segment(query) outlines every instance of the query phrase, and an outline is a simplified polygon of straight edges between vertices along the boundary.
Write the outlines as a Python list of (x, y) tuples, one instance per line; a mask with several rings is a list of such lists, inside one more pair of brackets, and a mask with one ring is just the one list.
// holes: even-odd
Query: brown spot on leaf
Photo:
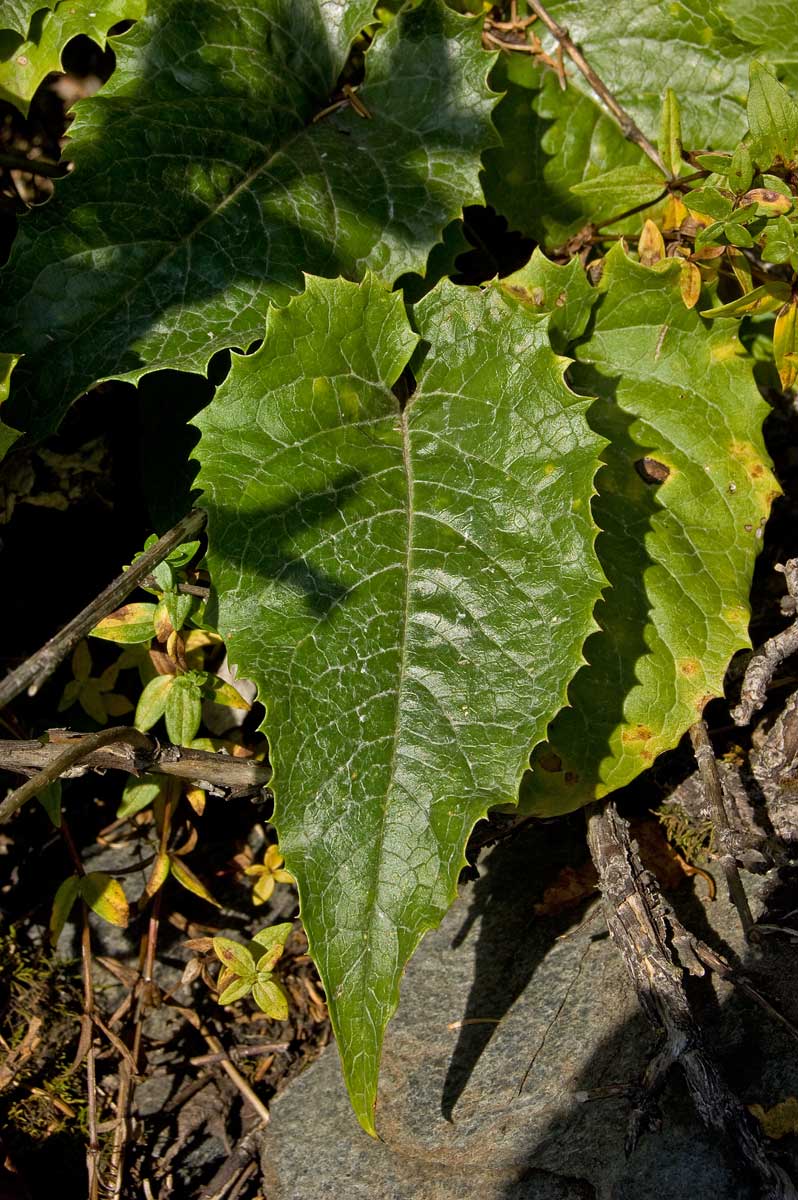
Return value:
[(564, 781), (566, 784), (573, 785), (577, 783), (579, 779), (579, 774), (573, 771), (566, 771), (564, 775)]
[(562, 768), (562, 762), (559, 756), (551, 749), (547, 748), (541, 752), (537, 758), (537, 765), (546, 772), (559, 772)]
[(638, 741), (646, 741), (652, 738), (653, 734), (652, 730), (648, 727), (639, 723), (638, 725), (626, 730), (622, 734), (622, 741), (628, 743)]
[(662, 462), (650, 457), (645, 457), (638, 460), (634, 463), (635, 469), (643, 481), (649, 484), (660, 484), (667, 480), (671, 473), (670, 468)]
[(679, 664), (679, 671), (684, 675), (689, 677), (695, 675), (698, 671), (700, 665), (696, 659), (684, 659)]

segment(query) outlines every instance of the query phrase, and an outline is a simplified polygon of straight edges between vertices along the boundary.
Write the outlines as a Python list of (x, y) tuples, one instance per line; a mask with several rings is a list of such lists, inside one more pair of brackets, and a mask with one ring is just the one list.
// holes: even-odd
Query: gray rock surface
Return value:
[[(533, 909), (564, 863), (578, 861), (584, 826), (580, 818), (535, 828), (497, 847), (480, 863), (480, 879), (465, 886), (440, 928), (428, 935), (406, 971), (399, 1010), (386, 1035), (377, 1116), (382, 1141), (372, 1141), (360, 1129), (349, 1107), (334, 1046), (272, 1104), (272, 1121), (262, 1141), (263, 1188), (270, 1200), (465, 1200), (680, 1200), (695, 1195), (720, 1200), (756, 1200), (730, 1150), (703, 1129), (677, 1076), (662, 1097), (662, 1129), (646, 1133), (629, 1159), (623, 1153), (631, 1100), (622, 1090), (637, 1084), (656, 1047), (656, 1037), (643, 1018), (594, 900), (543, 918)], [(708, 1039), (744, 1102), (768, 1107), (798, 1092), (798, 1054), (790, 1036), (727, 985), (698, 979), (695, 999), (707, 1021)], [(735, 916), (722, 893), (713, 905), (697, 898), (705, 886), (702, 882), (672, 897), (687, 925), (725, 954), (744, 950)], [(783, 1011), (798, 1019), (795, 955), (786, 939), (777, 939), (763, 956), (748, 965)], [(773, 1145), (798, 1163), (798, 1136)], [(751, 877), (753, 906), (770, 881)], [(585, 1102), (579, 1094), (611, 1091)]]

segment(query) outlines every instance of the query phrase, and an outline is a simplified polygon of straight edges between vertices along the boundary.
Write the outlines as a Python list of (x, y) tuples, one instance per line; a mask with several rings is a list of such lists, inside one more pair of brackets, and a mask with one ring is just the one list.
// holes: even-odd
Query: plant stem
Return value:
[(83, 737), (59, 752), (45, 768), (14, 791), (0, 804), (0, 824), (6, 823), (26, 802), (33, 798), (49, 784), (55, 781), (70, 767), (91, 752), (111, 743), (123, 740), (135, 743), (142, 741), (149, 746), (149, 738), (130, 727), (113, 727)]
[[(120, 770), (136, 776), (149, 773), (236, 790), (261, 788), (269, 782), (272, 772), (267, 764), (250, 759), (157, 743), (134, 729), (125, 727), (127, 736), (108, 744), (97, 746), (97, 734), (85, 735), (62, 729), (47, 730), (48, 741), (0, 741), (0, 769), (40, 778), (41, 772), (50, 770), (63, 753), (64, 745), (82, 749), (70, 767), (58, 767), (61, 777), (74, 765), (79, 769)], [(0, 804), (0, 824), (3, 809)]]
[(665, 166), (657, 150), (615, 98), (572, 41), (567, 30), (560, 26), (537, 0), (529, 0), (529, 5), (558, 41), (563, 50), (582, 74), (618, 124), (624, 136), (638, 146), (670, 182), (672, 177)]
[(91, 603), (38, 651), (7, 676), (0, 686), (0, 708), (4, 707), (26, 689), (29, 696), (34, 696), (59, 664), (88, 632), (102, 619), (117, 608), (171, 551), (200, 532), (205, 522), (205, 512), (193, 510), (138, 558), (127, 570), (123, 572)]

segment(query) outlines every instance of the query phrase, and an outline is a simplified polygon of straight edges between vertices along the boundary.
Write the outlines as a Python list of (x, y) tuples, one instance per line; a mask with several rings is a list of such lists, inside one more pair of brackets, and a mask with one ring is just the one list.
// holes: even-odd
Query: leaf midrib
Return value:
[(371, 961), (374, 942), (375, 917), (381, 884), (387, 816), (396, 778), (399, 750), (403, 730), (402, 711), (402, 697), (407, 670), (407, 650), (411, 595), (411, 587), (415, 507), (414, 509), (414, 477), (407, 414), (412, 403), (411, 397), (400, 416), (400, 430), (402, 441), (402, 458), (406, 484), (407, 535), (405, 549), (405, 583), (401, 611), (398, 676), (395, 689), (396, 705), (393, 745), (385, 788), (378, 834), (376, 839), (374, 860), (377, 866), (374, 876), (374, 885), (369, 894), (367, 909), (367, 923), (370, 933), (366, 941), (362, 962), (367, 977), (371, 975)]

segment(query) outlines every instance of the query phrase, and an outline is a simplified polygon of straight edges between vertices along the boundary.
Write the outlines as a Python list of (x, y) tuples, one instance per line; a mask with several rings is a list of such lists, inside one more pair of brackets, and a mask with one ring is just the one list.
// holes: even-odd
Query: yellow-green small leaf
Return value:
[(702, 311), (700, 315), (706, 317), (739, 316), (776, 311), (789, 300), (791, 293), (790, 285), (785, 282), (774, 281), (756, 288), (752, 291), (726, 304)]
[(252, 978), (237, 978), (219, 993), (218, 1003), (222, 1005), (227, 1005), (243, 998), (249, 994), (253, 986), (253, 982)]
[(178, 856), (170, 855), (171, 871), (174, 878), (187, 890), (217, 907), (222, 908), (220, 904), (201, 881)]
[(216, 703), (230, 708), (248, 711), (252, 706), (237, 690), (233, 685), (214, 675), (210, 675), (203, 685), (203, 693), (204, 697)]
[(79, 879), (77, 875), (72, 875), (63, 881), (56, 892), (53, 902), (49, 922), (49, 931), (51, 943), (55, 945), (62, 931), (73, 905), (79, 894)]
[(160, 643), (165, 643), (174, 629), (168, 609), (164, 601), (162, 599), (156, 607), (153, 620), (154, 628), (154, 633)]
[(750, 293), (753, 289), (753, 278), (749, 263), (744, 254), (738, 249), (729, 245), (726, 249), (726, 254), (736, 278), (743, 290), (744, 295)]
[(73, 653), (71, 663), (73, 675), (78, 682), (86, 682), (89, 678), (91, 672), (92, 664), (91, 654), (87, 642), (83, 639), (75, 649)]
[(773, 188), (760, 187), (751, 189), (742, 197), (741, 204), (746, 205), (752, 203), (757, 203), (757, 215), (764, 216), (773, 216), (786, 214), (793, 209), (793, 198)]
[(22, 356), (13, 354), (4, 353), (0, 355), (0, 405), (8, 398), (10, 390), (10, 381), (12, 372)]
[(162, 601), (164, 605), (173, 629), (177, 631), (181, 630), (192, 610), (196, 605), (196, 599), (190, 595), (185, 595), (177, 592), (165, 593)]
[(126, 714), (132, 711), (134, 707), (131, 701), (125, 696), (116, 693), (104, 694), (104, 702), (106, 710), (109, 716), (118, 717)]
[(206, 806), (207, 796), (205, 791), (199, 787), (186, 788), (185, 795), (186, 799), (195, 813), (199, 816), (203, 814)]
[(776, 318), (774, 329), (773, 340), (775, 364), (778, 371), (782, 386), (785, 390), (793, 387), (798, 379), (798, 302), (794, 297), (789, 304), (785, 304)]
[(660, 230), (652, 220), (646, 219), (638, 243), (638, 252), (641, 265), (651, 267), (665, 258), (665, 246), (664, 239)]
[(167, 697), (164, 715), (168, 734), (172, 743), (179, 746), (186, 746), (196, 737), (202, 717), (200, 685), (187, 675), (174, 678), (174, 684)]
[(734, 152), (727, 177), (728, 186), (736, 193), (744, 192), (750, 186), (754, 172), (750, 151), (746, 144), (741, 143)]
[(157, 606), (148, 602), (127, 604), (105, 618), (89, 632), (91, 636), (121, 644), (136, 644), (150, 641), (154, 635), (154, 617)]
[(288, 1016), (288, 999), (282, 988), (271, 978), (259, 978), (252, 987), (253, 998), (260, 1009), (268, 1016), (276, 1020), (286, 1020)]
[(798, 1134), (798, 1099), (794, 1096), (790, 1096), (766, 1111), (760, 1104), (749, 1105), (749, 1110), (759, 1121), (766, 1136), (773, 1139), (779, 1139), (785, 1136)]
[(71, 680), (65, 687), (57, 706), (57, 711), (60, 712), (64, 711), (73, 705), (77, 700), (80, 693), (81, 683), (76, 680)]
[(97, 688), (101, 693), (110, 692), (115, 684), (119, 673), (119, 667), (118, 663), (113, 663), (107, 667), (95, 681)]
[(664, 165), (671, 176), (675, 177), (679, 175), (682, 159), (682, 146), (680, 113), (678, 101), (676, 95), (672, 89), (668, 88), (665, 93), (665, 97), (662, 111), (658, 149)]
[(159, 675), (150, 681), (143, 690), (139, 699), (134, 720), (135, 727), (142, 732), (149, 730), (160, 718), (164, 713), (169, 693), (176, 679), (175, 675)]
[(256, 971), (255, 960), (249, 949), (240, 943), (228, 938), (218, 936), (213, 938), (213, 949), (220, 961), (226, 969), (241, 977), (253, 977)]
[(171, 866), (170, 856), (165, 852), (160, 852), (156, 857), (151, 873), (145, 887), (145, 891), (148, 897), (152, 898), (162, 887), (169, 875)]
[(276, 945), (284, 946), (293, 928), (293, 923), (285, 922), (264, 928), (253, 936), (252, 941), (260, 950), (261, 955), (265, 950), (270, 950)]
[(692, 261), (683, 261), (680, 265), (680, 287), (682, 298), (687, 309), (694, 308), (700, 297), (702, 280), (700, 270)]
[(108, 719), (108, 715), (103, 697), (97, 688), (96, 681), (90, 681), (81, 688), (78, 697), (79, 703), (88, 716), (100, 725), (105, 725)]
[(166, 777), (146, 774), (138, 778), (132, 778), (126, 783), (122, 793), (122, 799), (116, 813), (117, 819), (129, 818), (150, 805), (165, 788), (166, 784)]
[[(0, 354), (0, 406), (9, 396), (11, 374), (21, 355), (7, 354)], [(21, 433), (0, 421), (0, 462), (2, 460), (15, 441), (19, 438)]]
[(129, 908), (127, 899), (120, 883), (104, 872), (91, 872), (79, 880), (79, 893), (91, 909), (104, 920), (113, 925), (123, 927), (127, 925), (129, 917)]

